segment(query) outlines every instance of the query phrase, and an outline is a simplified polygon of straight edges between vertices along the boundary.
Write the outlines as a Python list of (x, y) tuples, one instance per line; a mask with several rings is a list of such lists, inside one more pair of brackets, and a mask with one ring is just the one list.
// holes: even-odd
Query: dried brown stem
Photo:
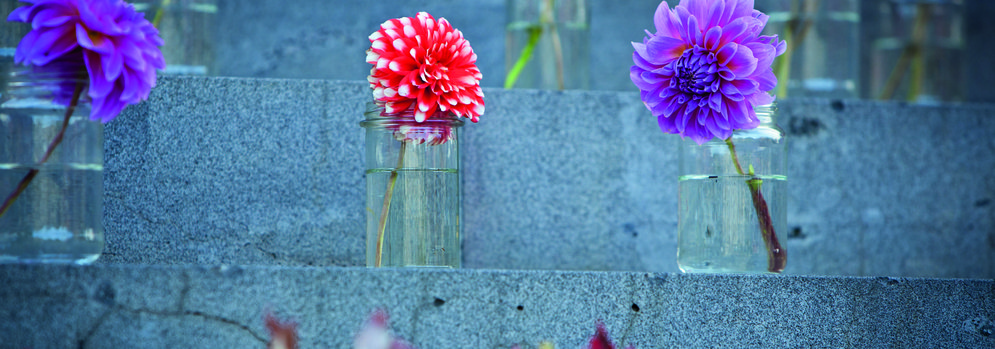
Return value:
[(85, 85), (84, 81), (77, 84), (73, 94), (70, 104), (67, 108), (60, 131), (50, 143), (45, 153), (35, 166), (33, 167), (19, 183), (15, 190), (5, 200), (0, 208), (0, 217), (2, 217), (38, 174), (42, 165), (46, 162), (53, 153), (55, 149), (62, 141), (70, 120), (78, 103), (82, 90)]
[(378, 235), (376, 248), (375, 265), (377, 267), (381, 267), (382, 263), (383, 246), (385, 235), (386, 222), (389, 214), (393, 193), (399, 173), (398, 172), (403, 166), (403, 161), (407, 142), (403, 141), (402, 140), (399, 152), (397, 165), (395, 169), (391, 171), (391, 175), (389, 181), (388, 188), (385, 194), (384, 202), (379, 223)]

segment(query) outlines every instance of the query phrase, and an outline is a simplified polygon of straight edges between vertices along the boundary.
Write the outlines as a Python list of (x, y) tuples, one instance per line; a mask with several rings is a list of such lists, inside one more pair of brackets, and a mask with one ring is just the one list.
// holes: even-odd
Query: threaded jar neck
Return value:
[(83, 90), (80, 94), (80, 99), (77, 104), (77, 109), (89, 107), (90, 99), (87, 93), (89, 82), (85, 68), (82, 64), (76, 65), (63, 65), (58, 66), (26, 67), (19, 66), (0, 77), (0, 107), (9, 108), (62, 109), (70, 104), (74, 92), (81, 83)]

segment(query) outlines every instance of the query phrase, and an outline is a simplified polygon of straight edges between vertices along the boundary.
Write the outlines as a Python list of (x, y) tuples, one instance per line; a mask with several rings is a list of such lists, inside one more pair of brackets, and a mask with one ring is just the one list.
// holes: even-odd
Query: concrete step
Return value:
[[(364, 265), (365, 218), (364, 135), (358, 124), (371, 94), (365, 82), (354, 81), (181, 77), (163, 77), (147, 102), (132, 107), (105, 127), (105, 225), (108, 244), (101, 263), (154, 264), (234, 264), (306, 266), (355, 266)], [(676, 272), (677, 147), (679, 136), (663, 134), (634, 92), (553, 91), (485, 89), (487, 110), (479, 123), (464, 126), (462, 149), (464, 192), (464, 267), (506, 269), (611, 270)], [(781, 102), (779, 122), (789, 137), (788, 274), (810, 275), (895, 276), (995, 278), (995, 163), (995, 105), (928, 106), (848, 100), (797, 99)]]
[(995, 284), (993, 280), (673, 274), (662, 273), (334, 268), (260, 266), (95, 265), (91, 266), (2, 265), (0, 295), (0, 347), (9, 348), (174, 348), (263, 348), (268, 336), (262, 320), (267, 311), (298, 323), (302, 348), (348, 348), (369, 313), (380, 306), (390, 313), (392, 331), (421, 348), (508, 348), (515, 343), (534, 349), (543, 340), (553, 341), (557, 348), (579, 348), (594, 332), (596, 320), (603, 320), (616, 343), (644, 348), (693, 347), (761, 348), (812, 347), (995, 348)]

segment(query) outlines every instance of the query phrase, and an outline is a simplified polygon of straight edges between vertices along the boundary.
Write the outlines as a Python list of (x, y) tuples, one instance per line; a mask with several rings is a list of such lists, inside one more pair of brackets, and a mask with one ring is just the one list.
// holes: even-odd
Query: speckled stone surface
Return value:
[[(253, 264), (363, 266), (365, 183), (363, 176), (363, 134), (358, 122), (369, 92), (364, 82), (338, 81), (165, 77), (146, 103), (133, 107), (105, 128), (105, 220), (107, 249), (100, 262), (170, 264)], [(479, 123), (465, 126), (462, 145), (464, 192), (464, 266), (471, 268), (600, 270), (676, 272), (676, 136), (662, 134), (636, 93), (486, 89), (487, 112)], [(779, 121), (789, 136), (788, 250), (789, 274), (992, 278), (995, 274), (995, 173), (995, 121), (992, 106), (927, 107), (890, 103), (804, 99), (781, 103)]]
[(87, 267), (0, 265), (0, 279), (12, 287), (0, 287), (0, 334), (5, 348), (121, 347), (262, 348), (268, 336), (262, 322), (267, 310), (299, 324), (301, 348), (347, 348), (368, 314), (380, 306), (390, 313), (392, 331), (421, 348), (509, 348), (515, 343), (534, 349), (542, 339), (555, 342), (557, 348), (579, 348), (594, 332), (596, 320), (603, 320), (615, 341), (640, 348), (693, 347), (763, 348), (816, 347), (986, 348), (995, 346), (995, 280), (705, 275), (539, 271), (445, 270), (273, 267), (136, 266), (108, 265)]
[(361, 108), (366, 101), (361, 84), (300, 80), (181, 78), (163, 78), (148, 102), (131, 109), (105, 128), (105, 202), (106, 260), (133, 263), (199, 263), (321, 265), (357, 265), (364, 260), (365, 183), (363, 176), (363, 140), (360, 126)]

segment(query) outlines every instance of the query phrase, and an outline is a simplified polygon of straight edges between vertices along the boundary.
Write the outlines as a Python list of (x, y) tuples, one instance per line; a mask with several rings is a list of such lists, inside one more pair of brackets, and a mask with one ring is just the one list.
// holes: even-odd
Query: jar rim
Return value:
[(414, 105), (406, 110), (397, 113), (389, 114), (385, 114), (383, 103), (378, 101), (369, 101), (366, 106), (366, 111), (364, 112), (365, 120), (360, 122), (360, 126), (365, 127), (380, 127), (401, 126), (420, 127), (418, 126), (431, 127), (462, 127), (465, 123), (461, 118), (450, 111), (437, 111), (422, 122), (417, 122), (414, 118)]

